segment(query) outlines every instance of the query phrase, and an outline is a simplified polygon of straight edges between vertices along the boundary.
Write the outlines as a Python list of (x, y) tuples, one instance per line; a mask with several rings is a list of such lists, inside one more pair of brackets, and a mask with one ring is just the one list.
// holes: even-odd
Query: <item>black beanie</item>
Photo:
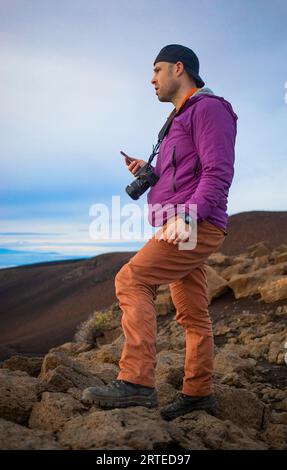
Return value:
[(154, 66), (158, 62), (166, 62), (175, 63), (180, 60), (184, 65), (186, 72), (193, 77), (196, 83), (197, 87), (202, 88), (205, 84), (199, 75), (199, 61), (197, 55), (190, 49), (184, 46), (176, 44), (168, 45), (161, 49), (154, 62)]

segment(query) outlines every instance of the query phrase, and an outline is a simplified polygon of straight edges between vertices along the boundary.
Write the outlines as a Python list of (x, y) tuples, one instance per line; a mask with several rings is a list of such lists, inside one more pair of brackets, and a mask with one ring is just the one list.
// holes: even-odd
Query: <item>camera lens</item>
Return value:
[(131, 184), (127, 186), (126, 189), (127, 194), (134, 200), (135, 200), (139, 199), (139, 196), (137, 190), (135, 190), (132, 186), (132, 184)]
[(126, 187), (126, 191), (129, 196), (133, 199), (136, 200), (150, 187), (150, 183), (146, 180), (144, 180), (139, 178)]

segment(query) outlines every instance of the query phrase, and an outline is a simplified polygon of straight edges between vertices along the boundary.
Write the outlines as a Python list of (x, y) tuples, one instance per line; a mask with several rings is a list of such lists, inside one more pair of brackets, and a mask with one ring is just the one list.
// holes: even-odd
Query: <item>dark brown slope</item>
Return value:
[(283, 243), (287, 243), (287, 211), (270, 212), (268, 211), (251, 211), (237, 214), (230, 216), (228, 222), (228, 234), (220, 251), (228, 255), (235, 255), (244, 252), (249, 245), (263, 241), (272, 249), (273, 249)]
[[(41, 354), (46, 352), (51, 348), (72, 339), (76, 330), (77, 325), (89, 316), (94, 310), (106, 308), (116, 300), (114, 288), (114, 279), (115, 275), (122, 265), (130, 259), (134, 252), (105, 254), (86, 260), (41, 263), (33, 265), (0, 270), (0, 345), (0, 359), (10, 356), (14, 352), (34, 354)], [(256, 211), (229, 216), (228, 234), (220, 251), (232, 255), (245, 251), (247, 246), (264, 240), (273, 248), (287, 241), (287, 212), (260, 212)]]
[(0, 359), (11, 355), (13, 349), (21, 353), (40, 354), (59, 344), (71, 340), (79, 323), (88, 317), (94, 310), (106, 308), (116, 300), (114, 288), (114, 276), (123, 264), (127, 262), (134, 252), (119, 252), (99, 255), (93, 258), (85, 260), (40, 263), (32, 265), (0, 270)]

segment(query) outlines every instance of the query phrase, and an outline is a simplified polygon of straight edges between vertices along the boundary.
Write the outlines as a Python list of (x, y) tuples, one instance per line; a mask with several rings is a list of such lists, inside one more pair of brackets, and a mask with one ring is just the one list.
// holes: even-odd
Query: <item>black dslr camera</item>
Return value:
[(126, 187), (126, 192), (133, 200), (137, 200), (150, 186), (154, 186), (160, 178), (153, 172), (152, 166), (148, 163), (141, 167), (135, 174), (136, 180), (134, 181)]

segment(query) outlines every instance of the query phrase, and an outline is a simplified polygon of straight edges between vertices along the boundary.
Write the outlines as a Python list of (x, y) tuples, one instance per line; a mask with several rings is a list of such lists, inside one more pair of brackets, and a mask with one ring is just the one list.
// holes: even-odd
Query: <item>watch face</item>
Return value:
[(186, 224), (190, 224), (192, 221), (192, 216), (191, 218), (188, 214), (180, 213), (179, 212), (179, 216), (183, 219)]

